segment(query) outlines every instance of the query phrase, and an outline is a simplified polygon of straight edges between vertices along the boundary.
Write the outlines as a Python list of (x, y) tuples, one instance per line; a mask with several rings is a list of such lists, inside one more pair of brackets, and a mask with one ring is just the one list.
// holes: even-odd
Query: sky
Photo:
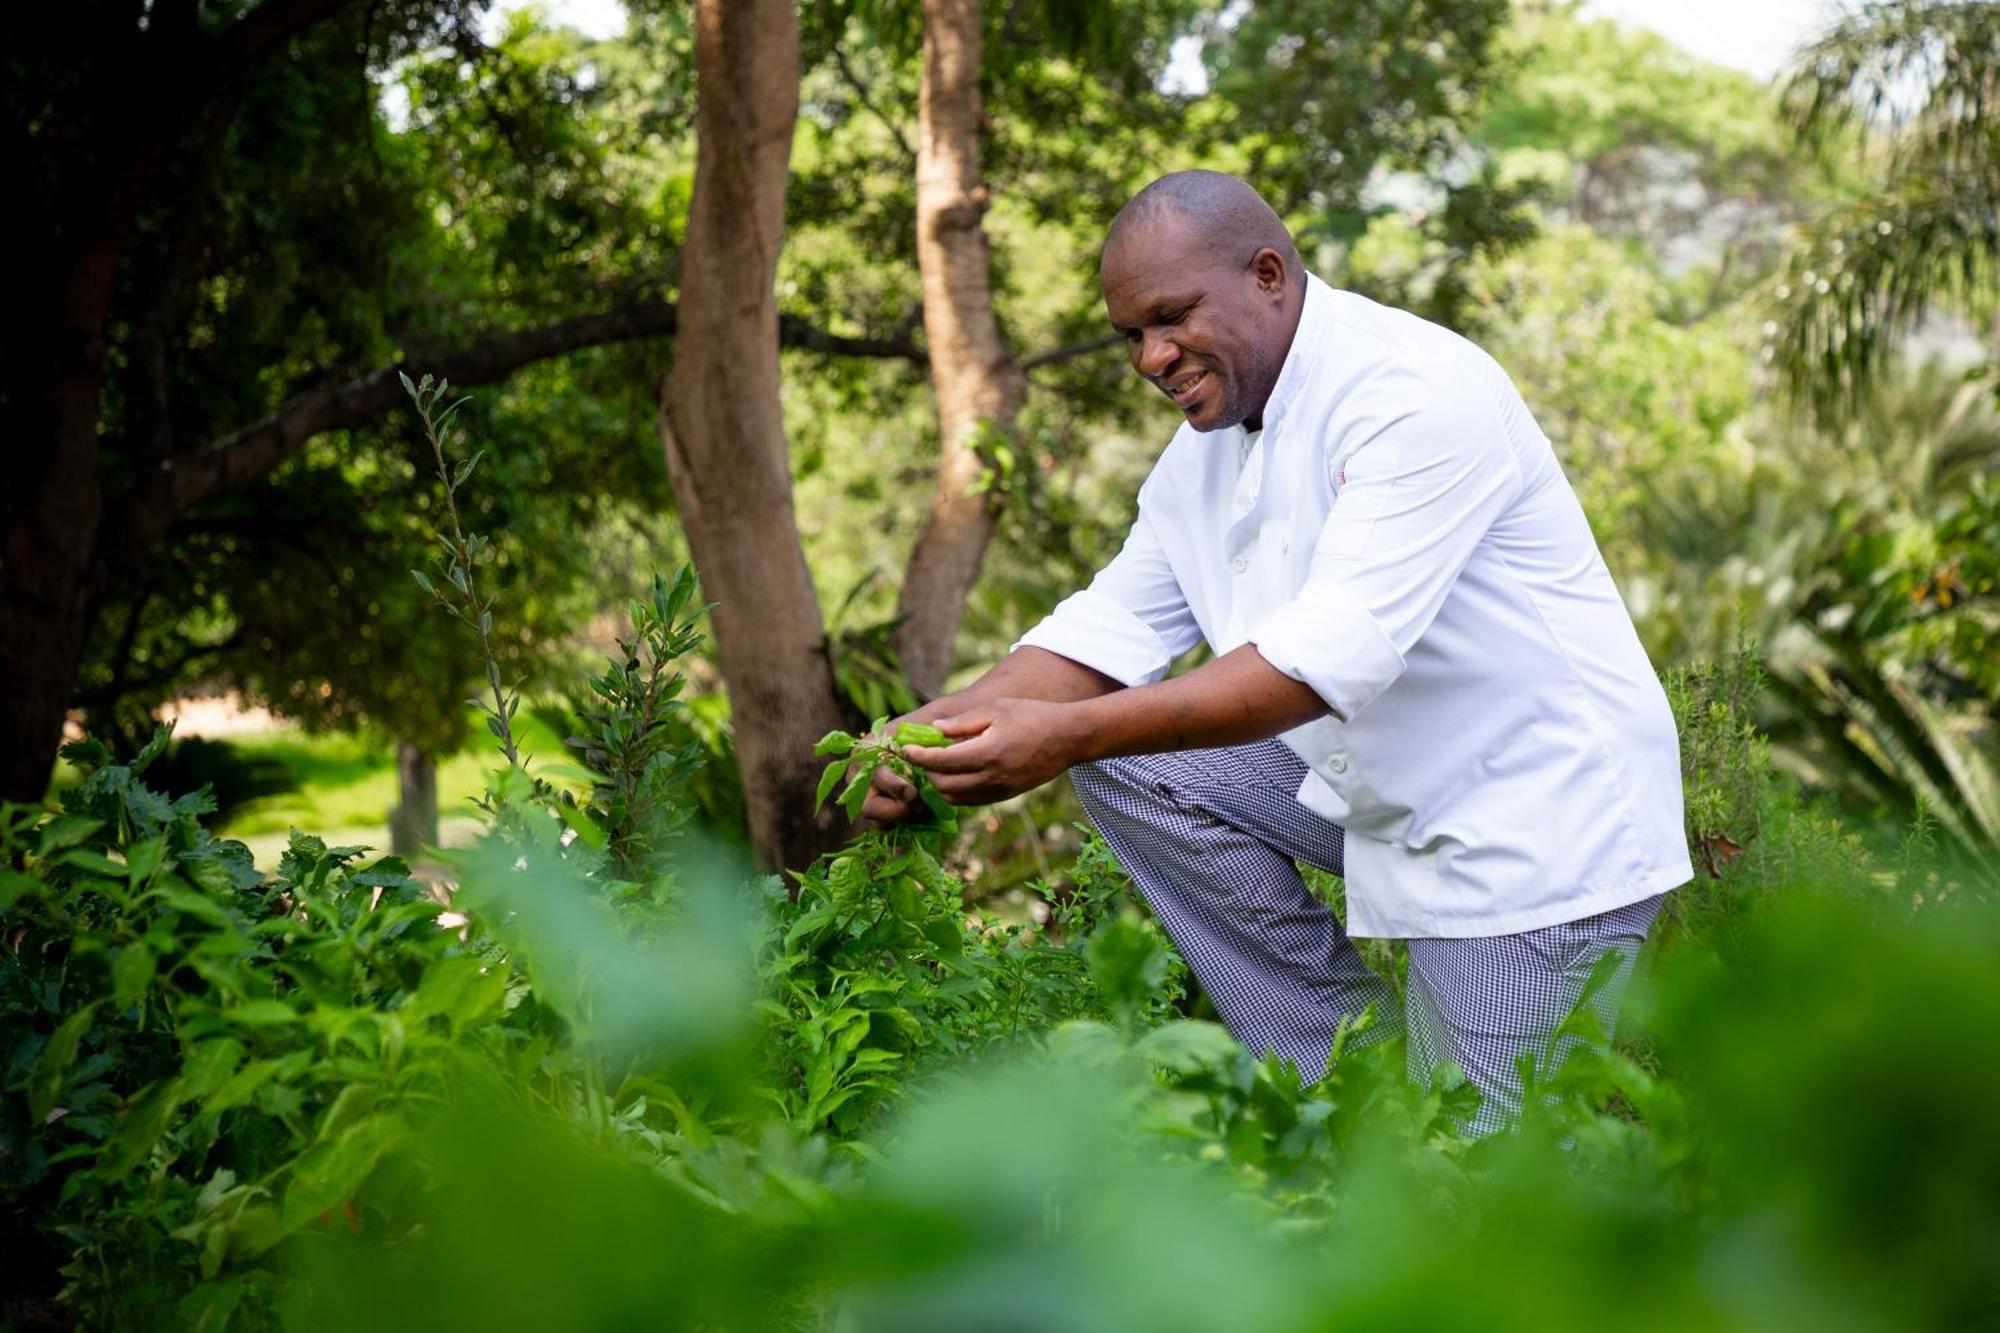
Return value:
[[(1818, 29), (1838, 8), (1838, 0), (1585, 0), (1584, 13), (1650, 28), (1697, 56), (1768, 79), (1781, 68), (1795, 46)], [(623, 31), (625, 10), (620, 0), (497, 0), (488, 18), (534, 2), (553, 19), (595, 37), (611, 37)], [(1169, 73), (1170, 82), (1188, 77), (1185, 70)]]
[(1840, 8), (1833, 0), (1586, 0), (1584, 13), (1652, 29), (1692, 54), (1769, 80), (1786, 62), (1796, 45), (1816, 33)]
[(496, 0), (485, 17), (489, 35), (496, 30), (498, 17), (533, 3), (558, 24), (569, 26), (592, 38), (605, 39), (621, 35), (625, 27), (625, 7), (621, 0)]

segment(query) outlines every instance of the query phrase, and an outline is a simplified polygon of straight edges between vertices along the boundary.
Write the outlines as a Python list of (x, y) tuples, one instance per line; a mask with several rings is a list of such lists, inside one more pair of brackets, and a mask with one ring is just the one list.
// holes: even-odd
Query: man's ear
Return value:
[(1285, 261), (1274, 248), (1266, 247), (1256, 252), (1251, 261), (1251, 271), (1261, 293), (1276, 296), (1283, 291), (1288, 281)]

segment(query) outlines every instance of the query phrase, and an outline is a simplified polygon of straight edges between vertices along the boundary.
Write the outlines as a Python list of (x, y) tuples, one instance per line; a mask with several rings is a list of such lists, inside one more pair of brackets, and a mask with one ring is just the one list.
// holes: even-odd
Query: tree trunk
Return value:
[(0, 429), (15, 450), (20, 499), (9, 508), (0, 544), (0, 732), (0, 799), (35, 802), (45, 795), (95, 605), (94, 562), (104, 515), (98, 428), (105, 373), (105, 332), (124, 246), (151, 170), (151, 159), (138, 152), (90, 237), (25, 275), (18, 301), (5, 311), (5, 358), (0, 360)]
[(971, 493), (990, 457), (981, 452), (986, 442), (1009, 439), (1026, 395), (1026, 377), (1000, 336), (992, 305), (988, 243), (981, 224), (989, 196), (981, 176), (981, 17), (979, 0), (923, 0), (924, 25), (917, 177), (917, 246), (924, 291), (924, 316), (940, 430), (940, 462), (930, 511), (909, 562), (899, 601), (895, 645), (913, 687), (926, 698), (940, 691), (951, 663), (953, 643), (999, 513), (1005, 489)]
[(24, 338), (13, 345), (8, 378), (13, 403), (6, 420), (23, 452), (22, 498), (9, 514), (0, 544), (0, 719), (0, 799), (35, 803), (46, 794), (94, 605), (92, 563), (103, 512), (98, 470), (97, 416), (102, 383), (102, 307), (91, 311), (72, 301), (40, 347)]
[(713, 620), (719, 663), (728, 689), (753, 848), (766, 867), (805, 865), (845, 831), (831, 816), (812, 807), (819, 762), (810, 751), (820, 734), (843, 724), (824, 640), (822, 612), (799, 544), (781, 410), (775, 284), (799, 81), (798, 27), (791, 0), (699, 0), (696, 7), (697, 165), (689, 226), (680, 261), (682, 280), (675, 361), (660, 395), (659, 430), (684, 529), (706, 596), (716, 603)]
[(396, 764), (399, 798), (390, 813), (391, 853), (397, 856), (414, 859), (427, 848), (437, 845), (439, 833), (436, 763), (434, 757), (415, 744), (399, 741), (396, 747)]

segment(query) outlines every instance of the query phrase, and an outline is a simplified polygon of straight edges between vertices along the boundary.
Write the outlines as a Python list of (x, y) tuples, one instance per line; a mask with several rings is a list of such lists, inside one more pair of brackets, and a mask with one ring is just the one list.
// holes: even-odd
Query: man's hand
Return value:
[[(1329, 714), (1327, 705), (1309, 686), (1286, 676), (1266, 662), (1253, 644), (1245, 644), (1185, 675), (1128, 689), (1110, 677), (1037, 648), (1019, 649), (969, 691), (933, 701), (896, 722), (929, 722), (956, 741), (949, 747), (904, 746), (903, 756), (927, 771), (945, 800), (956, 806), (999, 801), (1036, 787), (1079, 762), (1127, 755), (1240, 744), (1269, 737)], [(862, 813), (884, 824), (906, 818), (921, 806), (911, 783), (887, 769), (876, 770)]]
[(886, 767), (878, 767), (872, 772), (870, 788), (862, 807), (862, 817), (884, 825), (896, 823), (912, 816), (922, 808), (917, 789), (899, 774)]
[(1000, 698), (971, 706), (954, 716), (928, 719), (955, 742), (948, 747), (905, 746), (903, 756), (927, 770), (940, 794), (954, 805), (993, 803), (1026, 792), (1056, 777), (1076, 762), (1070, 705), (1023, 698)]
[[(936, 724), (941, 717), (974, 718), (991, 705), (1002, 700), (1018, 703), (1047, 699), (1052, 704), (1091, 699), (1124, 689), (1123, 683), (1096, 670), (1032, 645), (1014, 650), (968, 688), (933, 700), (887, 725), (891, 736), (903, 722)], [(870, 788), (861, 813), (879, 824), (895, 823), (916, 814), (923, 806), (912, 784), (891, 770), (879, 767), (872, 775)]]
[[(916, 788), (904, 777), (888, 767), (877, 767), (872, 771), (869, 791), (861, 810), (863, 817), (882, 825), (897, 823), (921, 812), (924, 808)], [(889, 721), (883, 729), (883, 736), (894, 737), (904, 723), (935, 723), (937, 714), (947, 711), (947, 700), (938, 700)]]

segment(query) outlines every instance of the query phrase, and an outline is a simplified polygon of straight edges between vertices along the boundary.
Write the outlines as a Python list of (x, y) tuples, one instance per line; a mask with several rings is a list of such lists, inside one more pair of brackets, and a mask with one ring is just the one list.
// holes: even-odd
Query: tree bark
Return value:
[(0, 737), (0, 800), (37, 801), (47, 788), (86, 633), (94, 613), (91, 562), (103, 513), (96, 420), (102, 377), (102, 346), (87, 323), (66, 317), (42, 347), (17, 343), (13, 367), (23, 388), (39, 378), (34, 391), (20, 393), (11, 424), (22, 430), (25, 498), (9, 516), (0, 545)]
[(830, 814), (812, 808), (818, 767), (810, 748), (821, 734), (843, 724), (823, 639), (822, 615), (798, 538), (781, 410), (775, 284), (799, 83), (799, 31), (791, 0), (699, 0), (696, 6), (697, 164), (690, 219), (681, 261), (680, 328), (673, 367), (662, 389), (658, 422), (666, 461), (696, 569), (711, 601), (717, 654), (729, 695), (753, 848), (765, 867), (806, 865), (844, 831)]
[(988, 242), (981, 222), (989, 200), (981, 172), (981, 17), (979, 0), (923, 0), (923, 53), (917, 174), (917, 247), (924, 292), (924, 317), (940, 430), (940, 461), (930, 510), (908, 564), (899, 599), (895, 646), (911, 685), (925, 698), (938, 693), (950, 668), (953, 643), (1004, 499), (1004, 487), (972, 490), (991, 459), (987, 444), (1010, 439), (1028, 389), (1024, 372), (1003, 341), (993, 312)]
[(391, 853), (399, 857), (416, 858), (425, 848), (437, 845), (439, 833), (436, 763), (434, 757), (412, 742), (399, 741), (395, 749), (399, 799), (390, 812)]

